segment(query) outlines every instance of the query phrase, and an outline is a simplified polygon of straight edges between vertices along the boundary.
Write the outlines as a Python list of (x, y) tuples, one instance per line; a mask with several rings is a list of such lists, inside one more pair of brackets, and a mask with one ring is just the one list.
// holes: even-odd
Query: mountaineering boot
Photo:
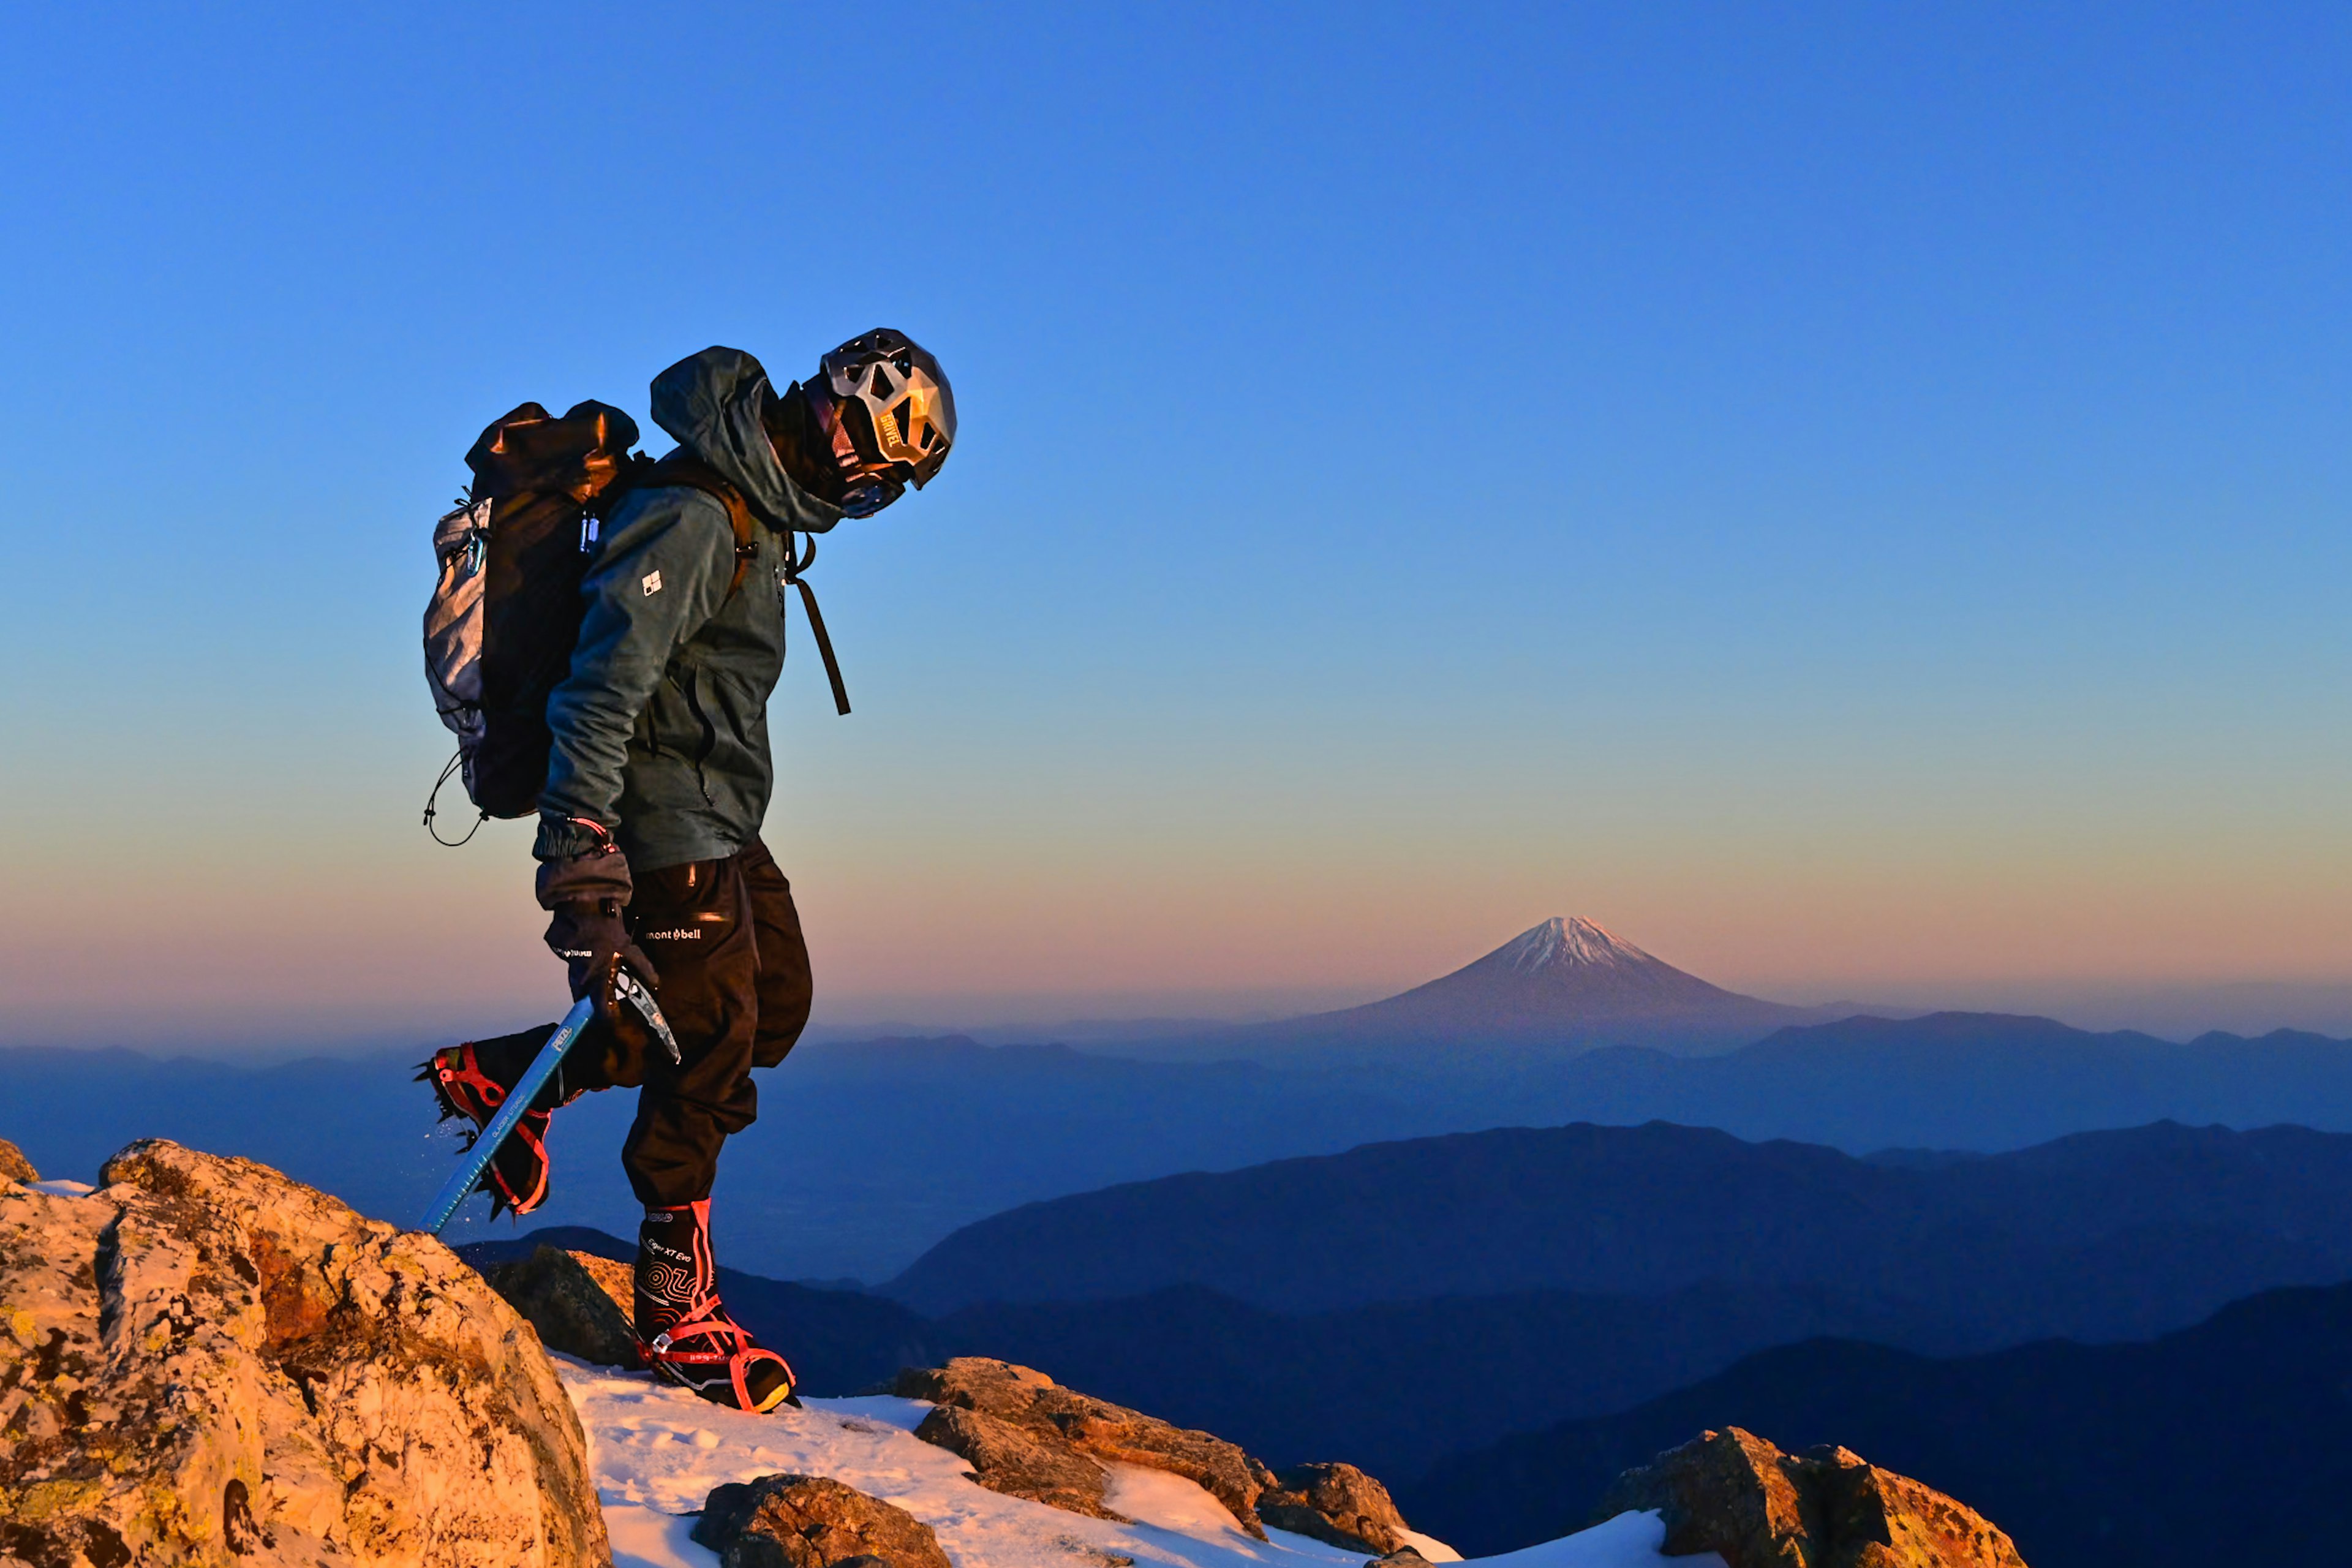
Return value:
[(657, 1373), (710, 1402), (762, 1414), (785, 1402), (797, 1405), (793, 1371), (782, 1356), (755, 1343), (749, 1332), (732, 1321), (719, 1299), (709, 1225), (709, 1199), (684, 1205), (646, 1208), (635, 1275), (635, 1325), (648, 1365)]
[[(464, 1119), (473, 1123), (465, 1146), (470, 1149), (529, 1067), (540, 1045), (552, 1033), (551, 1027), (480, 1043), (468, 1042), (437, 1051), (419, 1070), (416, 1079), (432, 1084), (443, 1120)], [(493, 1197), (493, 1218), (503, 1209), (522, 1215), (541, 1206), (548, 1197), (550, 1168), (545, 1141), (553, 1109), (568, 1102), (560, 1069), (494, 1154), (477, 1187)]]

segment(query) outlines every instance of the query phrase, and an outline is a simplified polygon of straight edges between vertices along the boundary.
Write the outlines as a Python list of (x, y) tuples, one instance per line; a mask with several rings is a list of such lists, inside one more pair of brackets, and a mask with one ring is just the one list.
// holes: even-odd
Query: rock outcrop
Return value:
[(17, 1146), (5, 1140), (0, 1140), (0, 1181), (29, 1184), (39, 1180), (37, 1172)]
[(1125, 1521), (1104, 1502), (1108, 1478), (1099, 1465), (1064, 1442), (976, 1409), (944, 1405), (935, 1410), (916, 1428), (915, 1436), (965, 1458), (972, 1479), (991, 1489), (1093, 1517)]
[(172, 1563), (199, 1568), (589, 1568), (611, 1558), (582, 1434), (571, 1404), (529, 1326), (439, 1241), (370, 1220), (267, 1167), (156, 1141), (132, 1144), (103, 1167), (100, 1191), (76, 1198), (0, 1185), (0, 1559), (70, 1568)]
[(632, 1323), (633, 1269), (627, 1265), (585, 1253), (541, 1245), (529, 1258), (485, 1268), (484, 1279), (535, 1329), (545, 1347), (599, 1364), (629, 1367), (642, 1363)]
[(1734, 1427), (1704, 1436), (1620, 1477), (1595, 1511), (1594, 1523), (1630, 1510), (1661, 1510), (1667, 1531), (1662, 1551), (1670, 1557), (1715, 1551), (1730, 1568), (2025, 1568), (2007, 1535), (1963, 1504), (1920, 1483), (1870, 1465), (1844, 1447), (1824, 1447), (1793, 1456), (1741, 1429)]
[(1192, 1479), (1221, 1502), (1247, 1531), (1262, 1540), (1267, 1525), (1377, 1555), (1404, 1544), (1406, 1526), (1383, 1486), (1351, 1465), (1301, 1465), (1278, 1476), (1232, 1443), (1069, 1390), (1034, 1369), (983, 1358), (956, 1358), (937, 1368), (903, 1370), (888, 1392), (939, 1405), (914, 1434), (967, 1459), (973, 1479), (992, 1489), (1104, 1519), (1122, 1518), (1107, 1505), (1106, 1462), (1155, 1468)]
[[(986, 1358), (955, 1358), (940, 1368), (902, 1370), (891, 1390), (898, 1395), (980, 1413), (1028, 1434), (1051, 1452), (1085, 1460), (1119, 1462), (1160, 1469), (1190, 1479), (1218, 1500), (1251, 1534), (1264, 1538), (1255, 1503), (1275, 1479), (1267, 1468), (1231, 1443), (1068, 1390), (1035, 1370)], [(1019, 1489), (1013, 1472), (975, 1469), (976, 1479), (998, 1490), (1045, 1502), (1054, 1499)], [(934, 1427), (932, 1441), (948, 1436), (946, 1427)]]
[(951, 1568), (930, 1527), (898, 1508), (829, 1479), (780, 1473), (713, 1489), (691, 1536), (696, 1542), (719, 1552), (721, 1568)]
[(1258, 1500), (1259, 1516), (1267, 1525), (1380, 1556), (1406, 1546), (1406, 1525), (1385, 1486), (1351, 1464), (1331, 1463), (1296, 1466), (1278, 1474), (1274, 1487)]

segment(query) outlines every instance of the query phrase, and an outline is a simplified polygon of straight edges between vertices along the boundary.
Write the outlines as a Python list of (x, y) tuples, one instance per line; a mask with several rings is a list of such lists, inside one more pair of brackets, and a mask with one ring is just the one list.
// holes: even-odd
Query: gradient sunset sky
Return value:
[(1365, 1000), (1452, 969), (1549, 914), (1583, 913), (1687, 970), (1774, 998), (2042, 1006), (2068, 994), (2244, 982), (2352, 984), (2352, 14), (2340, 5), (622, 6), (13, 7), (2, 20), (0, 453), (8, 482), (0, 1035), (7, 1043), (376, 1042), (516, 1026), (557, 1010), (562, 971), (539, 944), (525, 824), (437, 849), (417, 812), (448, 747), (420, 675), (430, 535), (479, 427), (515, 402), (607, 398), (642, 416), (652, 374), (710, 342), (746, 347), (787, 378), (849, 333), (890, 323), (937, 351), (955, 381), (963, 436), (931, 489), (823, 542), (816, 581), (857, 711), (836, 720), (802, 634), (774, 704), (782, 787), (766, 834), (797, 886), (830, 1023), (1255, 1013)]

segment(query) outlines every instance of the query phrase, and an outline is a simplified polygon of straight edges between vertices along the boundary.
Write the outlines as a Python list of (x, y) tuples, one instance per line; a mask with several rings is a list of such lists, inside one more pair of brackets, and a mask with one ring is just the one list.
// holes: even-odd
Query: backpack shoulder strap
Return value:
[[(729, 590), (730, 599), (740, 586), (757, 549), (755, 525), (744, 499), (731, 483), (710, 466), (682, 450), (656, 461), (642, 461), (626, 484), (628, 489), (671, 486), (698, 489), (716, 498), (726, 507), (736, 539), (735, 568)], [(845, 717), (851, 710), (837, 660), (810, 584), (799, 574), (814, 558), (814, 539), (810, 538), (804, 554), (796, 549), (789, 533), (783, 539), (785, 580), (797, 589), (804, 605), (839, 713)]]
[(682, 450), (646, 465), (631, 482), (630, 489), (676, 487), (689, 488), (703, 491), (721, 502), (727, 511), (735, 540), (734, 569), (728, 591), (729, 598), (739, 589), (757, 550), (757, 531), (746, 502), (738, 489), (710, 465)]

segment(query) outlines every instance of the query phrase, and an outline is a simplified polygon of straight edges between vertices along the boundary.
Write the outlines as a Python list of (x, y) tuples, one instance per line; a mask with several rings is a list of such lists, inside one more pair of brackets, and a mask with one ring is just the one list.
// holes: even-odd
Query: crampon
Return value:
[[(490, 1160), (477, 1186), (491, 1194), (493, 1218), (502, 1210), (522, 1215), (541, 1206), (548, 1199), (550, 1170), (545, 1141), (552, 1111), (537, 1109), (527, 1111)], [(485, 1068), (473, 1042), (438, 1050), (429, 1061), (421, 1065), (416, 1079), (433, 1085), (443, 1121), (460, 1119), (469, 1122), (465, 1147), (469, 1149), (507, 1098), (509, 1086)]]
[(793, 1370), (780, 1354), (757, 1344), (746, 1330), (733, 1321), (721, 1304), (713, 1300), (700, 1317), (676, 1324), (640, 1347), (647, 1367), (710, 1402), (762, 1414), (786, 1403), (799, 1407)]
[(762, 1414), (782, 1404), (799, 1405), (793, 1370), (781, 1354), (760, 1345), (728, 1312), (719, 1299), (709, 1227), (709, 1199), (688, 1205), (646, 1209), (635, 1273), (635, 1323), (646, 1364), (658, 1374), (710, 1402)]

